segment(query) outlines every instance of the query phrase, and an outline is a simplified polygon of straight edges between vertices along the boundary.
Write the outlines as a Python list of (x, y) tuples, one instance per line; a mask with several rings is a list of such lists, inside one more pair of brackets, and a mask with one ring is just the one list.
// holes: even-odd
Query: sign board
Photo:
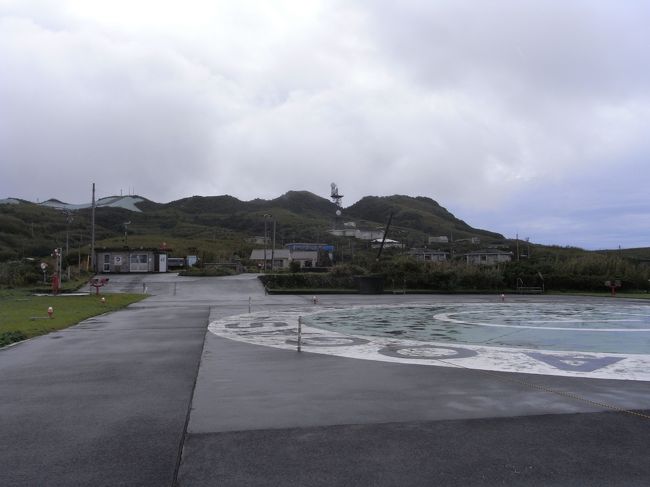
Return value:
[(117, 266), (121, 266), (123, 263), (123, 257), (119, 255), (115, 255), (114, 258), (114, 265)]

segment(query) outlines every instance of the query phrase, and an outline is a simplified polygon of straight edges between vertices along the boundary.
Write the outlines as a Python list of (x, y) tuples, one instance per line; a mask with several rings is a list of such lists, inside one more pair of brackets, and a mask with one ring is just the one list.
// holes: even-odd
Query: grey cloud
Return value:
[[(232, 194), (241, 198), (275, 197), (291, 189), (306, 189), (326, 196), (331, 180), (338, 182), (348, 205), (366, 194), (405, 194), (431, 196), (473, 224), (509, 234), (526, 225), (543, 239), (565, 238), (567, 228), (580, 229), (570, 238), (604, 240), (591, 230), (599, 224), (587, 213), (562, 214), (566, 205), (521, 205), (529, 199), (570, 201), (578, 209), (587, 209), (616, 177), (608, 168), (615, 163), (619, 172), (634, 171), (636, 177), (620, 180), (616, 192), (626, 194), (625, 213), (644, 204), (640, 183), (648, 170), (637, 162), (649, 153), (645, 133), (650, 108), (648, 46), (650, 35), (644, 22), (650, 12), (646, 3), (501, 1), (493, 2), (278, 2), (202, 2), (193, 0), (180, 9), (161, 4), (148, 13), (146, 3), (130, 6), (125, 3), (9, 2), (0, 7), (0, 63), (4, 71), (0, 84), (0, 157), (2, 164), (0, 197), (54, 198), (83, 202), (91, 181), (97, 182), (104, 195), (132, 186), (142, 195), (161, 202), (194, 194)], [(643, 240), (645, 233), (630, 230), (630, 242)], [(51, 172), (65, 175), (53, 188)]]

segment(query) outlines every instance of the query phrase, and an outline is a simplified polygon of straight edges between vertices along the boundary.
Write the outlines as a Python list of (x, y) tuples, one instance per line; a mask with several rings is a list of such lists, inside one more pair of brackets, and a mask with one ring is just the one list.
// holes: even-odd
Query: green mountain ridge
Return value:
[[(401, 195), (385, 196), (366, 196), (351, 206), (342, 209), (342, 216), (336, 217), (337, 206), (329, 200), (307, 191), (291, 191), (271, 200), (258, 199), (243, 201), (231, 195), (209, 196), (193, 196), (165, 203), (158, 203), (138, 196), (101, 198), (107, 200), (114, 198), (118, 205), (123, 200), (129, 209), (116, 206), (104, 206), (96, 208), (96, 240), (99, 245), (118, 245), (122, 244), (154, 246), (165, 242), (183, 249), (208, 247), (223, 250), (224, 255), (230, 250), (246, 254), (246, 238), (261, 235), (275, 220), (278, 245), (294, 241), (318, 241), (336, 243), (337, 239), (327, 233), (335, 226), (341, 227), (344, 222), (354, 221), (361, 227), (383, 228), (391, 211), (393, 217), (389, 238), (402, 241), (411, 246), (426, 246), (429, 236), (447, 236), (456, 240), (478, 237), (482, 244), (504, 243), (504, 237), (497, 233), (472, 227), (430, 198)], [(55, 247), (65, 247), (67, 234), (69, 247), (86, 249), (90, 241), (90, 221), (91, 209), (80, 205), (67, 205), (78, 208), (67, 212), (46, 205), (21, 201), (17, 204), (12, 197), (12, 204), (0, 199), (0, 260), (22, 257), (37, 257), (49, 255)], [(71, 222), (66, 221), (68, 212), (73, 217)], [(132, 211), (133, 206), (140, 211)]]
[(457, 218), (434, 200), (426, 197), (413, 197), (402, 195), (395, 195), (386, 197), (366, 196), (345, 210), (346, 214), (369, 220), (384, 221), (392, 210), (394, 224), (406, 228), (410, 228), (432, 236), (448, 236), (450, 240), (465, 238), (480, 237), (496, 240), (505, 240), (503, 235), (485, 230), (473, 228), (464, 221)]

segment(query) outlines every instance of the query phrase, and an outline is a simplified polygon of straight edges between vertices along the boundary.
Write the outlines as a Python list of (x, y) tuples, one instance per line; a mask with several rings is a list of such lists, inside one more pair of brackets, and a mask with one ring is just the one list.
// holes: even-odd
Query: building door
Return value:
[(164, 273), (162, 272), (167, 272), (167, 255), (165, 254), (159, 254), (159, 272)]
[(144, 254), (130, 254), (130, 272), (148, 272), (149, 268), (148, 263), (148, 256), (145, 252)]

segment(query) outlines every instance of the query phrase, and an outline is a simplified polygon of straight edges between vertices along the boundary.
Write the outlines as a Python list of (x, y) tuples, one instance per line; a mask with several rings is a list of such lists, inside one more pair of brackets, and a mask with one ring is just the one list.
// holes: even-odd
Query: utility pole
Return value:
[[(267, 271), (267, 258), (268, 224), (268, 220), (274, 217), (270, 214), (264, 214), (264, 243), (265, 247), (264, 254), (264, 270)], [(273, 236), (271, 254), (271, 270), (273, 270), (274, 249), (275, 245), (275, 220), (273, 220)]]
[(67, 278), (69, 281), (71, 277), (70, 272), (70, 268), (68, 256), (69, 256), (69, 229), (70, 225), (74, 219), (70, 210), (66, 211), (66, 247), (65, 256), (68, 261), (67, 266)]
[(264, 244), (264, 272), (266, 272), (267, 268), (267, 216), (265, 213), (264, 218), (264, 238), (263, 236)]
[(81, 262), (80, 251), (82, 238), (82, 234), (80, 231), (79, 235), (78, 246), (78, 264), (79, 274), (81, 271)]
[(91, 224), (91, 272), (96, 273), (96, 267), (95, 244), (95, 210), (96, 206), (95, 197), (95, 183), (92, 183), (92, 201)]
[(132, 224), (131, 223), (131, 221), (127, 221), (129, 222), (124, 222), (124, 236), (125, 246), (128, 247), (128, 225)]
[(530, 259), (530, 238), (528, 237), (526, 237), (527, 251), (527, 258)]
[(517, 261), (518, 263), (520, 259), (519, 248), (519, 243), (518, 232), (516, 235), (516, 251)]
[(271, 261), (271, 270), (274, 271), (274, 262), (275, 264), (274, 257), (274, 253), (276, 242), (276, 221), (274, 217), (273, 220), (273, 238), (272, 242)]

